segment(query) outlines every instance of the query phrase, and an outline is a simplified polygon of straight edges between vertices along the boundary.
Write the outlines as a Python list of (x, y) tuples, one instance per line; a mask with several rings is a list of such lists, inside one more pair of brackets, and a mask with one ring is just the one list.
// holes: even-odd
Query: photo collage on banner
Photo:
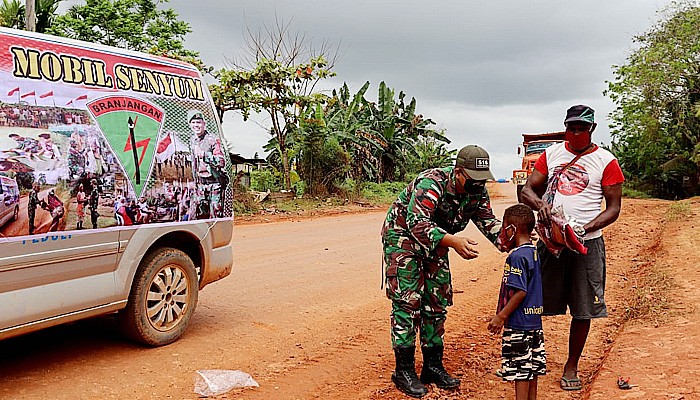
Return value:
[(217, 218), (231, 218), (230, 162), (205, 84), (195, 67), (181, 62), (134, 53), (116, 56), (113, 49), (85, 44), (67, 45), (49, 41), (17, 31), (0, 30), (0, 238), (66, 231)]

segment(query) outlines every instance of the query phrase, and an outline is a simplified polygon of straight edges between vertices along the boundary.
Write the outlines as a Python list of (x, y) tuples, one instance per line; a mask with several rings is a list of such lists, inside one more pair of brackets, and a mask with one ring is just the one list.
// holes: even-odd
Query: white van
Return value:
[(0, 174), (0, 228), (9, 221), (17, 220), (19, 213), (19, 198), (20, 198), (18, 186), (16, 181)]
[(230, 274), (232, 266), (233, 196), (229, 178), (231, 167), (223, 136), (209, 92), (198, 69), (188, 63), (115, 48), (22, 31), (0, 28), (0, 201), (0, 339), (95, 315), (117, 312), (120, 325), (128, 336), (147, 345), (164, 345), (177, 339), (183, 333), (195, 309), (199, 289)]

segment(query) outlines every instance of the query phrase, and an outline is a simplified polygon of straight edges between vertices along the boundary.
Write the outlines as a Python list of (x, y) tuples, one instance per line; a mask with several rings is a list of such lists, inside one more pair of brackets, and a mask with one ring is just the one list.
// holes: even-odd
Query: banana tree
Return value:
[(400, 91), (396, 102), (394, 90), (387, 87), (385, 83), (381, 81), (379, 89), (378, 106), (371, 107), (374, 118), (372, 126), (373, 132), (382, 136), (384, 144), (376, 156), (379, 161), (379, 169), (378, 182), (384, 181), (403, 180), (407, 171), (409, 157), (418, 157), (414, 143), (421, 137), (430, 137), (447, 143), (451, 142), (442, 133), (431, 128), (433, 121), (415, 113), (416, 101), (414, 97), (406, 106), (404, 93)]
[(18, 29), (24, 29), (25, 23), (25, 5), (18, 0), (3, 0), (0, 4), (0, 26)]

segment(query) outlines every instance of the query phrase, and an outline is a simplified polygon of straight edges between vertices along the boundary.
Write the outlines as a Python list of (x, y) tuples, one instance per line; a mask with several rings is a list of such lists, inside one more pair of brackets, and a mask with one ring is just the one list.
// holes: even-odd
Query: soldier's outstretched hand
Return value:
[(475, 246), (479, 243), (469, 238), (457, 237), (457, 239), (454, 247), (453, 247), (460, 256), (465, 259), (472, 259), (478, 257), (479, 253)]

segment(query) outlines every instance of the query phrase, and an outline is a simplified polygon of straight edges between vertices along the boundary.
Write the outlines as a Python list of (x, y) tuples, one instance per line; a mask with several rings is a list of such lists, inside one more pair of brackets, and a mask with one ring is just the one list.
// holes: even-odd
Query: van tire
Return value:
[[(161, 346), (174, 342), (184, 333), (195, 310), (198, 298), (198, 281), (196, 269), (192, 261), (184, 252), (174, 248), (164, 247), (148, 253), (141, 263), (134, 278), (126, 307), (119, 312), (117, 318), (119, 326), (126, 336), (138, 342), (152, 346)], [(149, 316), (149, 308), (152, 315)]]

